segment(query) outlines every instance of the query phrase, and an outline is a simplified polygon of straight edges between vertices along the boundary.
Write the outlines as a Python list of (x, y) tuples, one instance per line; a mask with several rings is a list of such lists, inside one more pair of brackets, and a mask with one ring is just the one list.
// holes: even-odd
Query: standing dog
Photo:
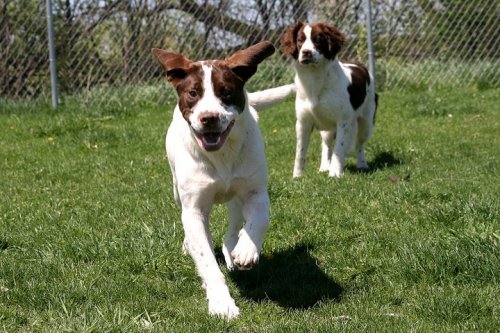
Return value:
[[(193, 62), (178, 54), (159, 49), (151, 50), (166, 70), (167, 79), (177, 91), (178, 101), (166, 139), (167, 154), (172, 173), (174, 196), (182, 208), (182, 222), (185, 234), (183, 248), (193, 259), (206, 291), (209, 313), (228, 319), (238, 316), (239, 310), (230, 294), (223, 275), (216, 262), (208, 221), (210, 211), (214, 203), (228, 202), (229, 224), (222, 249), (228, 269), (248, 269), (259, 262), (259, 254), (269, 222), (269, 198), (267, 188), (267, 167), (262, 136), (257, 123), (257, 113), (249, 103), (244, 84), (257, 71), (257, 65), (274, 52), (274, 46), (269, 42), (262, 42), (230, 55), (224, 60), (214, 60)], [(252, 105), (268, 106), (282, 99), (294, 91), (291, 85), (252, 94)]]
[[(295, 105), (296, 109), (296, 135), (297, 141), (293, 177), (300, 177), (304, 172), (306, 156), (311, 133), (314, 127), (320, 130), (322, 141), (322, 151), (320, 171), (329, 171), (329, 175), (335, 177), (342, 177), (346, 154), (355, 146), (357, 153), (357, 167), (364, 169), (368, 168), (364, 153), (364, 144), (371, 135), (373, 130), (377, 105), (377, 96), (374, 90), (373, 79), (365, 67), (361, 64), (340, 62), (337, 57), (345, 39), (343, 34), (334, 27), (321, 23), (303, 23), (299, 21), (281, 37), (283, 52), (287, 55), (293, 57), (296, 71), (295, 82), (297, 92)], [(335, 146), (332, 153), (332, 144), (335, 137)]]

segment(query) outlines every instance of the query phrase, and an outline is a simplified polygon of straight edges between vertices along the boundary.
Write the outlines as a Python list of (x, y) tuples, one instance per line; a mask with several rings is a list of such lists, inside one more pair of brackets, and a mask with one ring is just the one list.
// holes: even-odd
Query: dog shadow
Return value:
[(315, 258), (310, 255), (311, 245), (300, 244), (292, 248), (268, 255), (262, 256), (258, 265), (249, 271), (233, 271), (229, 274), (239, 289), (241, 296), (256, 302), (271, 301), (282, 307), (292, 309), (307, 309), (328, 300), (340, 301), (343, 288), (322, 271)]
[(394, 156), (392, 152), (383, 151), (377, 154), (373, 160), (369, 164), (369, 169), (359, 169), (352, 165), (347, 165), (347, 169), (352, 172), (365, 173), (373, 173), (379, 170), (381, 170), (394, 167), (402, 164), (402, 161), (398, 159)]

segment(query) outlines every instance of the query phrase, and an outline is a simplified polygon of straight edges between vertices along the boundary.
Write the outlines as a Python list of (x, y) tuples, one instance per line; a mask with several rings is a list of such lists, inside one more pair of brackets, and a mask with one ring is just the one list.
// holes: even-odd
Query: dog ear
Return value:
[(155, 56), (166, 71), (167, 79), (171, 84), (175, 86), (183, 79), (187, 76), (187, 71), (189, 67), (192, 62), (188, 59), (177, 53), (171, 52), (156, 48), (153, 48), (152, 51), (153, 55)]
[(345, 39), (345, 35), (342, 33), (336, 28), (332, 26), (324, 24), (326, 25), (323, 26), (323, 30), (325, 34), (328, 38), (328, 53), (329, 54), (325, 55), (328, 59), (334, 59), (338, 53), (339, 53), (343, 46)]
[(292, 56), (294, 59), (298, 59), (297, 36), (300, 29), (304, 24), (299, 20), (283, 34), (280, 40), (282, 48), (284, 54), (288, 56)]
[(257, 65), (261, 63), (263, 60), (271, 55), (276, 51), (272, 43), (268, 41), (264, 41), (257, 44), (253, 45), (246, 49), (238, 51), (229, 56), (225, 60), (231, 70), (245, 83), (257, 70)]

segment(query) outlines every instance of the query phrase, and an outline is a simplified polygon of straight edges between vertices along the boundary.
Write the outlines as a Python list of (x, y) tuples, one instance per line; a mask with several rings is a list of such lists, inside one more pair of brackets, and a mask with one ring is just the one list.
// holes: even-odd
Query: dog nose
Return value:
[(306, 50), (302, 50), (302, 57), (305, 58), (312, 58), (312, 51), (307, 49)]
[(219, 120), (219, 115), (216, 113), (211, 112), (208, 112), (200, 114), (199, 120), (202, 125), (207, 126), (212, 126), (216, 124)]

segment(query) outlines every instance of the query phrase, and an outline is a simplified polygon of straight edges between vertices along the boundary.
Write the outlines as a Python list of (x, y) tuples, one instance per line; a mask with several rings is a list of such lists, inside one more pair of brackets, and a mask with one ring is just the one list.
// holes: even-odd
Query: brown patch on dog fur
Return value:
[[(330, 59), (334, 59), (341, 49), (345, 40), (345, 36), (340, 31), (334, 27), (323, 23), (307, 23), (311, 28), (311, 38), (317, 50), (322, 53), (325, 58)], [(282, 49), (285, 54), (294, 58), (294, 59), (298, 59), (298, 54), (300, 49), (306, 38), (303, 31), (306, 25), (299, 20), (299, 21), (285, 32), (281, 38)]]
[(366, 97), (366, 90), (367, 86), (370, 82), (369, 72), (364, 65), (357, 63), (352, 64), (347, 64), (351, 71), (351, 84), (347, 88), (348, 92), (350, 96), (350, 102), (352, 106), (355, 110), (360, 107), (363, 103)]
[(246, 101), (243, 87), (247, 80), (256, 72), (258, 64), (275, 52), (275, 49), (271, 42), (265, 41), (234, 53), (223, 61), (215, 61), (212, 73), (212, 80), (215, 94), (219, 97), (224, 104), (228, 106), (233, 105), (237, 107), (240, 113), (243, 111)]
[(187, 76), (187, 72), (190, 68), (193, 62), (179, 54), (171, 52), (156, 48), (152, 48), (152, 52), (156, 57), (165, 70), (167, 75), (167, 80), (175, 87), (179, 82)]
[(188, 121), (189, 116), (192, 112), (192, 109), (202, 97), (204, 92), (203, 87), (203, 71), (200, 63), (193, 62), (179, 54), (155, 48), (151, 51), (157, 58), (160, 63), (164, 68), (166, 72), (167, 79), (176, 90), (178, 97), (178, 102), (180, 110), (184, 118)]
[(183, 117), (189, 122), (189, 116), (192, 112), (192, 109), (203, 96), (204, 92), (203, 82), (204, 72), (201, 65), (206, 65), (212, 68), (211, 78), (215, 94), (226, 107), (235, 106), (240, 113), (244, 110), (246, 102), (244, 90), (244, 84), (257, 71), (257, 65), (270, 55), (274, 53), (275, 49), (271, 42), (265, 41), (236, 52), (224, 60), (216, 60), (201, 62), (193, 62), (179, 54), (159, 49), (152, 49), (152, 52), (165, 69), (168, 81), (172, 84), (176, 91), (178, 96), (178, 104)]
[(299, 20), (283, 34), (280, 40), (283, 51), (285, 55), (293, 57), (294, 59), (298, 59), (298, 54), (299, 48), (297, 42), (297, 38), (301, 29), (305, 25)]
[(336, 28), (332, 26), (328, 25), (324, 23), (311, 23), (311, 38), (317, 50), (322, 53), (324, 57), (330, 60), (335, 58), (340, 51), (343, 45), (345, 40), (345, 36)]
[(244, 91), (244, 81), (233, 72), (224, 61), (215, 61), (212, 65), (212, 76), (211, 78), (215, 95), (227, 106), (235, 106), (239, 113), (243, 112), (246, 102)]
[(276, 51), (272, 43), (268, 41), (265, 41), (251, 46), (246, 49), (235, 52), (224, 60), (232, 71), (245, 82), (255, 73), (257, 69), (257, 65), (261, 63), (263, 60), (271, 55)]
[(204, 95), (203, 82), (204, 73), (200, 64), (198, 63), (192, 63), (190, 67), (186, 72), (185, 78), (181, 80), (174, 86), (177, 92), (178, 96), (178, 105), (183, 116), (187, 121), (192, 111), (192, 109)]

